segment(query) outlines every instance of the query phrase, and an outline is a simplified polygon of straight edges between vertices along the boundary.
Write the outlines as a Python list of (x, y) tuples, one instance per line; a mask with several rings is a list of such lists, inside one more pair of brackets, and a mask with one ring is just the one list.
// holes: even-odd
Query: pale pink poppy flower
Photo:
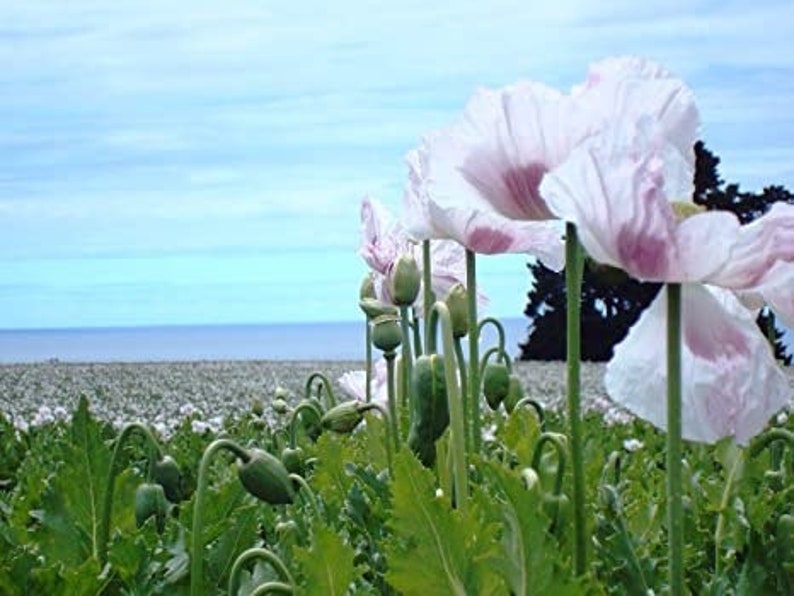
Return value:
[[(681, 154), (669, 147), (648, 122), (623, 122), (581, 144), (566, 162), (545, 178), (540, 189), (551, 210), (560, 218), (575, 223), (583, 246), (594, 260), (617, 267), (644, 281), (682, 282), (682, 371), (683, 437), (689, 440), (711, 442), (728, 436), (743, 444), (763, 429), (769, 418), (788, 403), (791, 393), (786, 379), (775, 362), (765, 338), (755, 326), (753, 313), (739, 303), (734, 293), (716, 287), (753, 292), (775, 284), (774, 272), (794, 258), (794, 206), (780, 205), (752, 225), (742, 226), (732, 213), (711, 211), (678, 216), (671, 201), (691, 196), (691, 185), (677, 186), (682, 180), (692, 180), (695, 160), (680, 160)], [(660, 428), (666, 428), (666, 348), (664, 340), (666, 293), (662, 292), (616, 349), (605, 378), (607, 392), (617, 402)]]
[[(385, 359), (381, 358), (373, 365), (372, 376), (370, 384), (371, 397), (371, 401), (387, 409), (388, 398), (387, 367)], [(345, 393), (351, 398), (362, 402), (366, 402), (366, 372), (363, 370), (347, 371), (338, 378), (338, 383)]]
[[(404, 228), (378, 200), (370, 197), (363, 197), (361, 207), (361, 241), (358, 252), (375, 274), (373, 281), (376, 297), (383, 302), (391, 304), (392, 300), (389, 290), (389, 279), (393, 264), (402, 254), (411, 254), (415, 259), (421, 272), (423, 265), (422, 246), (410, 238)], [(459, 282), (465, 285), (465, 249), (452, 240), (431, 242), (431, 282), (432, 290), (438, 299), (443, 298), (452, 286)], [(422, 305), (422, 293), (421, 290), (415, 306), (421, 313)], [(488, 303), (483, 293), (478, 293), (478, 301), (482, 304)]]
[[(618, 117), (646, 115), (658, 122), (665, 133), (678, 139), (698, 117), (691, 93), (682, 82), (654, 63), (636, 58), (614, 58), (592, 65), (586, 82), (567, 95), (539, 83), (521, 82), (499, 90), (479, 89), (469, 102), (461, 122), (426, 136), (420, 148), (408, 154), (409, 181), (404, 198), (405, 221), (410, 233), (419, 238), (453, 238), (471, 250), (481, 253), (526, 252), (536, 255), (549, 267), (559, 270), (563, 264), (562, 224), (549, 209), (539, 191), (543, 177), (564, 161), (576, 146)], [(692, 151), (693, 137), (687, 150)]]

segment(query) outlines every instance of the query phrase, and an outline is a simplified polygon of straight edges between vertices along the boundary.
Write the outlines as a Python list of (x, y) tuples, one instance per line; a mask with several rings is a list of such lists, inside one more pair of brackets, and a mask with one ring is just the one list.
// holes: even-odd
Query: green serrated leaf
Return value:
[(497, 429), (497, 438), (502, 441), (509, 451), (513, 453), (524, 467), (530, 464), (536, 443), (541, 431), (537, 416), (531, 408), (515, 409), (505, 420), (503, 425)]
[(321, 594), (329, 596), (340, 596), (347, 593), (353, 582), (361, 576), (362, 570), (354, 565), (355, 550), (333, 529), (324, 525), (319, 525), (314, 531), (310, 548), (306, 549), (300, 548), (296, 549), (295, 557), (301, 567), (303, 580), (300, 592), (308, 594)]
[(393, 513), (391, 522), (392, 536), (386, 547), (388, 566), (387, 580), (396, 589), (406, 594), (482, 594), (481, 588), (492, 581), (487, 572), (478, 562), (488, 557), (493, 546), (493, 531), (477, 519), (474, 508), (466, 518), (450, 507), (449, 499), (435, 497), (435, 480), (432, 472), (424, 468), (412, 454), (402, 451), (394, 460), (395, 477), (392, 486)]

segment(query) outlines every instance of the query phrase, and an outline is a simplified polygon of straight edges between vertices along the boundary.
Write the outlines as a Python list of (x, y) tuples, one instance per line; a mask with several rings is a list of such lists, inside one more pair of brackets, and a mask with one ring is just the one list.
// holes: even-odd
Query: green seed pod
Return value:
[(362, 281), (360, 288), (360, 300), (369, 299), (376, 299), (373, 276), (371, 273), (368, 273)]
[(363, 416), (366, 409), (362, 407), (361, 403), (355, 400), (349, 400), (333, 407), (324, 414), (321, 420), (322, 429), (330, 430), (337, 433), (344, 434), (352, 432), (363, 420)]
[(286, 415), (289, 411), (289, 404), (283, 399), (277, 398), (272, 401), (272, 407), (275, 413), (279, 415)]
[(240, 464), (238, 470), (239, 479), (248, 492), (261, 500), (274, 505), (292, 503), (294, 498), (294, 490), (287, 470), (280, 460), (269, 453), (259, 449), (251, 449), (249, 453), (250, 459), (246, 462)]
[(469, 331), (468, 302), (468, 295), (465, 287), (460, 283), (456, 283), (450, 289), (445, 298), (445, 302), (449, 311), (451, 319), (453, 336), (457, 338), (463, 337), (467, 335)]
[(251, 404), (251, 411), (254, 416), (261, 417), (264, 413), (264, 404), (261, 398), (256, 397), (252, 399)]
[(182, 497), (182, 475), (179, 467), (175, 460), (170, 456), (166, 455), (159, 461), (154, 464), (152, 470), (153, 480), (163, 488), (166, 498), (173, 503), (177, 503), (181, 501)]
[(403, 254), (392, 264), (389, 277), (390, 281), (390, 291), (394, 304), (400, 306), (411, 306), (415, 301), (419, 292), (421, 280), (421, 275), (415, 258), (410, 254)]
[(399, 314), (399, 309), (392, 305), (385, 304), (374, 298), (364, 298), (359, 301), (359, 306), (369, 319), (373, 320), (383, 315), (398, 316)]
[(444, 359), (437, 354), (422, 355), (415, 361), (412, 371), (412, 409), (411, 426), (408, 438), (408, 445), (425, 467), (431, 467), (435, 462), (436, 453), (435, 442), (443, 434), (449, 423), (449, 413), (444, 365)]
[(156, 528), (159, 533), (163, 532), (168, 511), (168, 503), (162, 486), (158, 484), (146, 483), (139, 485), (135, 494), (134, 512), (137, 527), (142, 527), (150, 517), (155, 517)]
[(515, 407), (524, 397), (524, 391), (520, 380), (514, 373), (509, 376), (509, 385), (507, 394), (503, 400), (505, 408), (508, 413), (511, 413)]
[(491, 410), (496, 411), (501, 403), (507, 398), (510, 388), (510, 373), (506, 365), (501, 363), (488, 363), (485, 368), (483, 375), (483, 393)]
[(399, 316), (387, 315), (381, 315), (374, 319), (372, 323), (372, 340), (374, 345), (380, 350), (384, 352), (390, 352), (399, 347), (402, 341), (402, 332)]
[(794, 515), (788, 514), (782, 514), (778, 519), (776, 526), (776, 543), (778, 555), (778, 559), (785, 565), (794, 565)]
[(274, 391), (274, 396), (273, 394), (274, 399), (279, 399), (287, 401), (289, 397), (289, 391), (282, 386), (277, 386)]
[(288, 447), (282, 451), (281, 460), (286, 470), (290, 473), (301, 475), (303, 475), (304, 469), (304, 453), (301, 447), (292, 448)]

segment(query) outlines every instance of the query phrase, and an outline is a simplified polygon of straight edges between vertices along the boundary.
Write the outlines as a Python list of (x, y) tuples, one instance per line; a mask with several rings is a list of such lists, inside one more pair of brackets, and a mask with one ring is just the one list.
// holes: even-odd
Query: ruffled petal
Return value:
[[(679, 223), (668, 198), (666, 163), (671, 157), (656, 129), (643, 122), (622, 122), (582, 143), (561, 166), (548, 174), (541, 185), (541, 191), (552, 211), (560, 218), (575, 224), (583, 246), (595, 261), (623, 269), (635, 278), (646, 281), (696, 281), (720, 268), (728, 259), (739, 223), (732, 214), (712, 212), (695, 215)], [(675, 167), (684, 171), (674, 176), (676, 180), (688, 178), (693, 174), (694, 163), (674, 159)]]
[(405, 233), (385, 207), (376, 199), (366, 196), (361, 201), (361, 239), (358, 252), (372, 270), (384, 275), (389, 266), (405, 248), (407, 237)]
[(707, 279), (710, 283), (759, 295), (789, 324), (794, 323), (794, 206), (786, 203), (774, 203), (768, 213), (739, 229), (731, 256), (725, 265)]
[(504, 218), (493, 212), (452, 207), (442, 208), (432, 201), (429, 204), (429, 212), (438, 229), (447, 237), (455, 240), (473, 252), (484, 254), (529, 253), (537, 257), (550, 268), (559, 271), (564, 264), (564, 246), (562, 240), (562, 223), (558, 221), (520, 221)]
[(590, 66), (585, 84), (574, 88), (572, 94), (606, 123), (619, 118), (635, 120), (641, 117), (649, 117), (658, 124), (664, 137), (673, 144), (682, 155), (693, 154), (693, 147), (699, 136), (699, 115), (692, 91), (685, 83), (655, 62), (637, 57), (624, 56), (607, 58)]
[[(724, 437), (733, 437), (739, 444), (745, 444), (765, 427), (770, 417), (787, 404), (791, 394), (787, 379), (773, 359), (768, 343), (756, 326), (752, 314), (728, 291), (693, 284), (682, 287), (682, 436), (688, 440), (713, 443)], [(614, 356), (607, 368), (605, 384), (610, 397), (639, 416), (663, 430), (667, 427), (666, 400), (666, 292), (662, 292), (632, 328), (624, 341), (616, 347)]]

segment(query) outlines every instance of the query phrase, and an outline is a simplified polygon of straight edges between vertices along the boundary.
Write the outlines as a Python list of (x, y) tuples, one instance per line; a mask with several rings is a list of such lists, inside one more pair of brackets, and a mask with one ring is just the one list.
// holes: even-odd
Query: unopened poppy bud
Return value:
[(273, 505), (293, 503), (294, 491), (289, 473), (281, 461), (269, 453), (259, 449), (252, 449), (248, 452), (250, 457), (247, 461), (239, 465), (238, 472), (239, 479), (248, 492), (261, 500)]
[(372, 327), (372, 340), (374, 345), (383, 352), (390, 352), (395, 350), (401, 344), (402, 338), (402, 333), (399, 316), (391, 315), (382, 315), (373, 320)]
[(469, 331), (468, 302), (468, 295), (465, 287), (460, 283), (454, 284), (445, 297), (445, 301), (450, 314), (453, 336), (457, 338), (463, 337), (467, 335)]
[(274, 399), (288, 400), (289, 394), (288, 390), (281, 386), (277, 386), (274, 391)]
[(411, 306), (415, 301), (419, 292), (421, 280), (421, 275), (415, 258), (409, 254), (402, 254), (393, 264), (390, 273), (390, 290), (393, 302), (399, 306)]
[(150, 517), (155, 517), (155, 522), (158, 532), (162, 532), (165, 527), (165, 523), (168, 511), (168, 503), (162, 486), (158, 484), (146, 483), (140, 485), (137, 489), (135, 495), (134, 511), (137, 528), (143, 526)]
[(282, 451), (281, 460), (288, 472), (301, 475), (303, 474), (304, 462), (304, 454), (301, 447), (287, 447)]
[(524, 397), (524, 390), (520, 380), (515, 374), (510, 374), (508, 392), (503, 401), (505, 409), (510, 414), (516, 406)]
[(373, 276), (369, 272), (364, 278), (361, 284), (360, 289), (360, 294), (359, 296), (360, 300), (369, 299), (376, 299)]
[(540, 480), (537, 471), (530, 467), (526, 467), (521, 471), (520, 475), (524, 485), (527, 490), (530, 491), (540, 487)]
[(490, 408), (494, 411), (498, 409), (503, 400), (505, 400), (509, 392), (510, 386), (510, 373), (507, 366), (502, 363), (488, 363), (485, 368), (483, 375), (483, 393)]
[(323, 428), (337, 433), (344, 434), (352, 432), (362, 421), (364, 413), (368, 408), (363, 404), (355, 400), (350, 400), (337, 405), (333, 407), (324, 414), (321, 420)]
[(152, 470), (153, 480), (163, 488), (165, 496), (171, 503), (177, 503), (181, 500), (182, 492), (182, 477), (180, 469), (175, 460), (171, 456), (167, 455), (160, 460), (154, 463)]
[(274, 412), (279, 415), (286, 415), (289, 411), (289, 406), (287, 402), (283, 399), (278, 398), (273, 400), (272, 405)]
[(256, 397), (251, 400), (251, 411), (255, 416), (260, 417), (264, 414), (264, 404), (261, 398)]
[(399, 310), (392, 305), (385, 304), (374, 298), (362, 298), (359, 303), (359, 306), (369, 319), (374, 319), (383, 315), (387, 315), (398, 316)]

